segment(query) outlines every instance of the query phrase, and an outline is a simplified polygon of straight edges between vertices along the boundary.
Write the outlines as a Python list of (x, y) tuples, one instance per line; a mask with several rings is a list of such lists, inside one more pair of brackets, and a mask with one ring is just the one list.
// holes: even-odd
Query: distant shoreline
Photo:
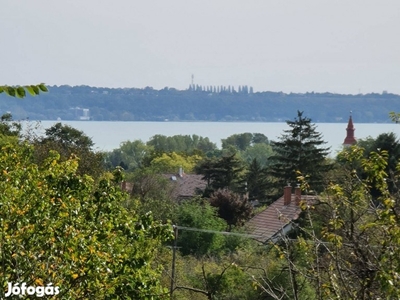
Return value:
[[(62, 123), (73, 127), (84, 132), (88, 136), (93, 139), (96, 148), (102, 151), (111, 151), (119, 147), (122, 142), (127, 141), (141, 140), (145, 142), (155, 135), (163, 135), (167, 136), (180, 135), (197, 135), (203, 137), (207, 137), (220, 148), (221, 140), (226, 138), (233, 134), (238, 134), (247, 132), (252, 133), (262, 133), (271, 141), (280, 138), (289, 127), (285, 122), (192, 122), (149, 122), (143, 121), (139, 122), (105, 121), (62, 121)], [(347, 123), (315, 123), (318, 132), (322, 134), (323, 140), (327, 142), (327, 147), (331, 147), (331, 154), (342, 148), (342, 144), (346, 136), (346, 131)], [(354, 122), (355, 132), (356, 139), (364, 139), (370, 136), (375, 137), (382, 133), (391, 132), (400, 133), (400, 125), (395, 123), (377, 124), (360, 123)], [(59, 121), (51, 120), (53, 121), (41, 121), (37, 127), (35, 121), (23, 123), (23, 128), (31, 128), (37, 134), (44, 134), (44, 129), (52, 126)]]
[(293, 93), (287, 94), (280, 92), (252, 92), (250, 88), (243, 88), (238, 92), (229, 87), (225, 90), (221, 87), (218, 92), (206, 91), (212, 87), (199, 87), (195, 89), (181, 90), (170, 88), (156, 90), (148, 87), (143, 89), (132, 88), (122, 89), (98, 88), (87, 86), (49, 86), (49, 91), (34, 98), (21, 99), (11, 99), (0, 93), (0, 112), (10, 112), (15, 120), (25, 119), (36, 120), (94, 121), (173, 122), (210, 122), (277, 123), (294, 119), (298, 111), (303, 111), (305, 116), (311, 119), (313, 123), (346, 123), (351, 111), (355, 122), (369, 124), (381, 124), (390, 123), (389, 112), (400, 112), (400, 96), (392, 93), (347, 95), (327, 93)]
[[(137, 121), (110, 120), (85, 120), (87, 121), (79, 120), (59, 120), (49, 119), (37, 120), (33, 120), (27, 119), (29, 120), (14, 120), (20, 122), (55, 122), (53, 123), (62, 122), (60, 123), (67, 122), (92, 123), (96, 122), (107, 123), (115, 123), (119, 122), (128, 123), (130, 122), (135, 123), (252, 123), (256, 124), (275, 123), (286, 123), (286, 121), (228, 121), (218, 121), (196, 120), (191, 120), (169, 121), (147, 121), (143, 120)], [(361, 122), (363, 123), (358, 122), (357, 124), (396, 124), (388, 120), (388, 122)], [(316, 122), (312, 121), (312, 123), (316, 124), (347, 124), (347, 121), (339, 122)]]

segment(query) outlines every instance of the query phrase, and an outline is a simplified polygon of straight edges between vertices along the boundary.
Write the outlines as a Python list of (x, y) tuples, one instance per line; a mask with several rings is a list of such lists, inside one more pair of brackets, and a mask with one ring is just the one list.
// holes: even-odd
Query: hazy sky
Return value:
[(314, 0), (208, 0), (204, 1), (190, 0), (78, 0), (2, 0), (0, 6), (0, 57), (1, 61), (0, 84), (12, 85), (44, 82), (49, 85), (86, 85), (110, 87), (152, 87), (158, 89), (166, 87), (185, 89), (190, 85), (192, 73), (196, 85), (252, 85), (255, 91), (312, 92), (361, 93), (389, 91), (400, 95), (400, 0), (394, 0)]

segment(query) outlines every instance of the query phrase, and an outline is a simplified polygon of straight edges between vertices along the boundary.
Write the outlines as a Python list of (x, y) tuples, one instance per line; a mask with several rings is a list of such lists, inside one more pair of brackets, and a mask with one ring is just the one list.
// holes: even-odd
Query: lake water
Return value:
[[(64, 123), (82, 131), (91, 138), (95, 144), (96, 149), (102, 151), (110, 151), (119, 147), (121, 142), (129, 140), (133, 141), (138, 139), (146, 142), (154, 135), (159, 134), (168, 136), (177, 135), (190, 135), (195, 134), (200, 136), (207, 137), (219, 147), (221, 146), (221, 139), (226, 138), (231, 135), (245, 132), (256, 133), (263, 133), (271, 140), (275, 140), (282, 135), (283, 130), (290, 129), (286, 123), (227, 122), (117, 122), (83, 121), (62, 121), (63, 125)], [(327, 146), (331, 147), (331, 154), (333, 155), (341, 149), (346, 133), (347, 123), (316, 123), (317, 131), (322, 134)], [(356, 138), (365, 138), (369, 136), (375, 137), (382, 133), (389, 132), (393, 132), (399, 135), (400, 131), (400, 125), (391, 123), (383, 124), (360, 124), (354, 123)], [(58, 122), (56, 121), (41, 121), (41, 132)]]

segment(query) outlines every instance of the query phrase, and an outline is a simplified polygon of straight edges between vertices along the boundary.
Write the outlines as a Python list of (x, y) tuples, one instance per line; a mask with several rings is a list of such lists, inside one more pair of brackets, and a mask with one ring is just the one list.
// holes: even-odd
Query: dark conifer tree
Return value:
[(267, 173), (265, 169), (261, 167), (260, 163), (254, 158), (249, 166), (246, 178), (247, 182), (247, 186), (248, 196), (250, 201), (257, 200), (264, 203), (267, 198), (267, 192), (270, 185), (267, 179)]
[(244, 169), (243, 162), (237, 158), (235, 154), (231, 154), (233, 155), (224, 156), (216, 160), (210, 159), (206, 159), (201, 162), (195, 169), (196, 173), (204, 175), (203, 179), (207, 181), (207, 187), (204, 196), (207, 197), (213, 192), (219, 189), (228, 189), (234, 192), (242, 194), (246, 192), (245, 188), (245, 184)]
[(326, 142), (322, 140), (321, 134), (317, 132), (315, 124), (311, 124), (311, 119), (303, 116), (303, 112), (298, 111), (297, 116), (294, 121), (286, 121), (291, 129), (285, 130), (279, 140), (271, 144), (276, 154), (271, 157), (272, 163), (269, 174), (276, 178), (276, 182), (275, 186), (279, 191), (289, 182), (294, 184), (298, 181), (299, 171), (302, 176), (307, 176), (307, 180), (313, 190), (320, 191), (323, 189), (323, 181), (328, 171), (332, 168), (331, 164), (327, 163), (326, 158), (329, 152), (329, 148), (322, 147)]

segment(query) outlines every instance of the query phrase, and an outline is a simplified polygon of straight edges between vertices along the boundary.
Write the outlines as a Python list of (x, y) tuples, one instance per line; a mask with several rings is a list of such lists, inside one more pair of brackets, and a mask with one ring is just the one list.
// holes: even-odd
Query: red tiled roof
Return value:
[[(272, 238), (279, 233), (288, 225), (294, 220), (298, 218), (301, 212), (301, 208), (295, 204), (295, 199), (296, 197), (293, 193), (291, 196), (291, 200), (289, 205), (284, 205), (284, 196), (280, 197), (279, 199), (274, 202), (263, 211), (256, 215), (251, 219), (247, 222), (247, 226), (251, 234), (255, 236), (256, 240), (264, 242)], [(302, 201), (306, 200), (307, 201), (316, 200), (315, 196), (306, 196), (302, 195), (301, 198)]]

